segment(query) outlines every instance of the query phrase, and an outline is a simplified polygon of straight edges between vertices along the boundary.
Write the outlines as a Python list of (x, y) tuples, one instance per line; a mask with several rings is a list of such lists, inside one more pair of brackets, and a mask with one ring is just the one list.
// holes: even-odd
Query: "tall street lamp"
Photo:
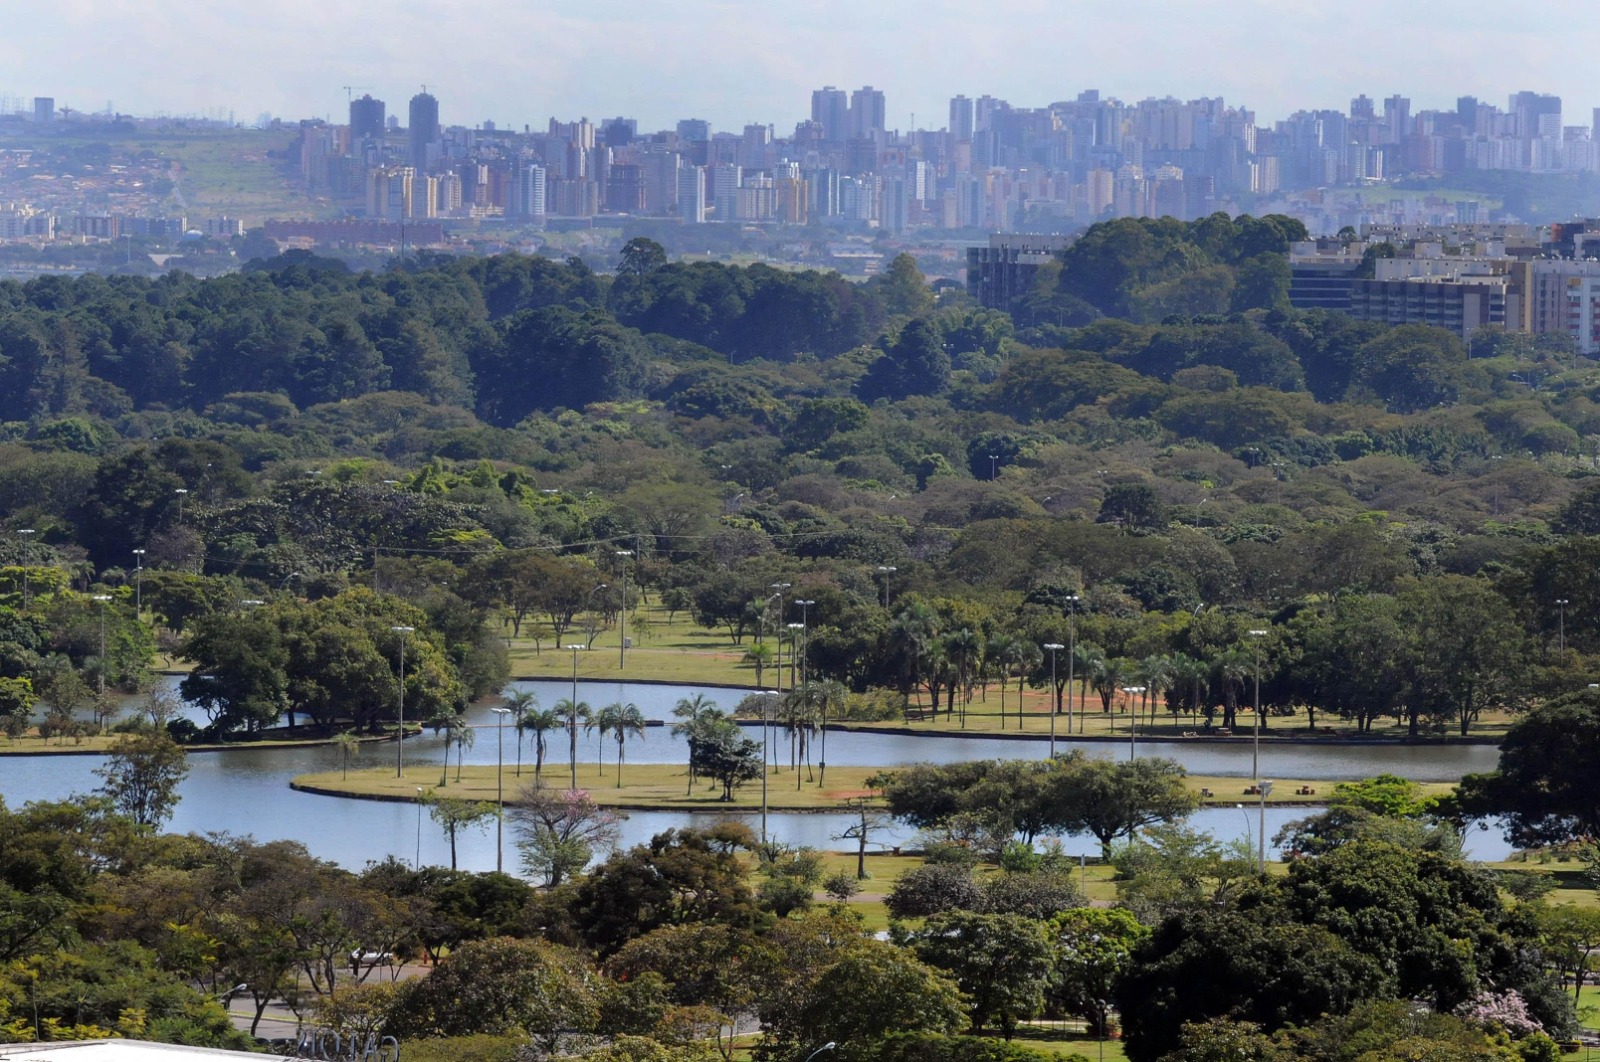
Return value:
[(511, 709), (500, 707), (490, 709), (500, 718), (496, 721), (497, 739), (497, 795), (496, 806), (497, 810), (496, 839), (497, 851), (496, 868), (497, 872), (503, 872), (503, 811), (504, 807), (503, 792), (503, 735), (505, 716), (511, 714)]
[(572, 652), (572, 692), (568, 710), (569, 748), (569, 758), (571, 772), (570, 787), (574, 792), (577, 788), (576, 769), (577, 723), (577, 678), (579, 653), (586, 647), (581, 644), (570, 644), (565, 647)]
[(176, 488), (174, 492), (177, 498), (177, 523), (181, 526), (183, 523), (183, 508), (186, 495), (190, 492), (185, 488)]
[(394, 625), (390, 629), (400, 635), (399, 668), (399, 690), (396, 741), (396, 778), (402, 777), (403, 763), (403, 753), (405, 692), (404, 688), (405, 676), (405, 654), (407, 635), (415, 629), (410, 626)]
[(1260, 874), (1265, 875), (1265, 809), (1266, 801), (1274, 786), (1274, 782), (1270, 780), (1258, 782), (1259, 804), (1258, 841), (1258, 867)]
[[(1136, 759), (1136, 734), (1138, 710), (1131, 702), (1129, 706), (1130, 724), (1130, 762)], [(1143, 694), (1147, 688), (1143, 686), (1128, 686), (1122, 688), (1122, 692), (1130, 697)]]
[(142, 559), (146, 552), (144, 548), (137, 548), (132, 551), (136, 558), (135, 580), (136, 584), (136, 617), (142, 616)]
[(1262, 716), (1260, 693), (1260, 653), (1261, 641), (1269, 632), (1264, 629), (1255, 629), (1248, 632), (1253, 641), (1254, 651), (1254, 684), (1255, 718), (1252, 758), (1252, 780), (1259, 780), (1260, 735)]
[(769, 706), (776, 696), (775, 691), (762, 691), (760, 696), (762, 728), (762, 758), (763, 766), (761, 780), (761, 840), (764, 847), (768, 839), (768, 783), (769, 719), (770, 715)]
[(804, 636), (804, 650), (800, 656), (800, 679), (802, 686), (807, 682), (807, 661), (809, 645), (808, 611), (810, 606), (814, 605), (816, 601), (809, 599), (800, 599), (795, 602), (802, 610), (801, 628)]
[(25, 610), (29, 609), (31, 602), (31, 536), (36, 533), (34, 528), (18, 529), (18, 534), (22, 537), (24, 545), (23, 600)]
[(105, 690), (106, 648), (105, 637), (105, 604), (111, 600), (111, 595), (101, 594), (93, 596), (93, 600), (99, 603), (99, 660), (97, 670), (97, 683), (99, 695), (103, 697)]
[(1564, 615), (1566, 606), (1570, 603), (1569, 599), (1563, 598), (1554, 601), (1558, 607), (1559, 619), (1559, 631), (1558, 646), (1560, 650), (1564, 652), (1565, 647), (1564, 628)]
[[(1043, 648), (1050, 652), (1052, 693), (1055, 698), (1054, 707), (1050, 714), (1050, 735), (1049, 754), (1052, 759), (1056, 757), (1056, 717), (1060, 710), (1059, 688), (1056, 683), (1057, 673), (1057, 652), (1065, 647), (1061, 643), (1044, 643)], [(1021, 711), (1021, 706), (1019, 701), (1019, 719)]]
[(898, 570), (895, 566), (879, 565), (877, 570), (883, 577), (883, 595), (884, 607), (886, 611), (890, 608), (890, 576)]
[(791, 658), (790, 666), (791, 674), (791, 691), (796, 690), (798, 686), (796, 674), (801, 652), (801, 637), (805, 629), (805, 624), (797, 622), (787, 623), (787, 629), (791, 632), (790, 636)]
[(628, 604), (628, 559), (634, 556), (633, 550), (614, 550), (614, 554), (619, 560), (619, 566), (621, 570), (621, 596), (622, 600), (619, 651), (619, 670), (625, 668), (628, 643), (627, 630)]
[[(1069, 608), (1069, 641), (1068, 645), (1069, 661), (1069, 679), (1068, 684), (1069, 696), (1075, 685), (1075, 614), (1076, 608), (1081, 596), (1074, 592), (1066, 597)], [(1084, 732), (1083, 706), (1081, 696), (1079, 702), (1079, 709), (1078, 732), (1081, 737)], [(1068, 730), (1070, 734), (1072, 720), (1069, 701), (1068, 724)]]
[(991, 465), (991, 472), (990, 481), (993, 482), (997, 477), (997, 463), (1000, 455), (995, 454), (989, 454), (989, 458)]

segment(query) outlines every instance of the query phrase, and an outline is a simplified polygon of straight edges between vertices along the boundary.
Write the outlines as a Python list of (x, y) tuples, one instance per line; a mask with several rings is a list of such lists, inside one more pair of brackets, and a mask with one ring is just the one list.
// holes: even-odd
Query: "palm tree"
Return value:
[(1213, 661), (1213, 673), (1222, 691), (1224, 712), (1223, 726), (1231, 729), (1236, 726), (1236, 715), (1239, 691), (1252, 671), (1253, 659), (1250, 655), (1235, 647), (1222, 653)]
[(626, 736), (632, 734), (644, 739), (646, 721), (638, 708), (633, 703), (613, 703), (603, 707), (595, 714), (594, 725), (602, 735), (610, 734), (614, 737), (618, 748), (617, 773), (616, 787), (622, 787), (622, 768)]
[(1197, 725), (1197, 715), (1200, 709), (1203, 689), (1210, 675), (1210, 667), (1204, 661), (1196, 659), (1180, 652), (1169, 657), (1173, 685), (1185, 687), (1189, 690), (1191, 725)]
[(565, 698), (557, 702), (553, 710), (569, 733), (569, 764), (571, 772), (571, 789), (577, 790), (576, 756), (577, 750), (577, 729), (580, 723), (586, 723), (591, 714), (590, 706), (585, 702)]
[(1018, 652), (1016, 645), (1017, 639), (1012, 635), (1002, 633), (994, 635), (990, 640), (984, 658), (986, 673), (999, 677), (1001, 698), (1000, 709), (1000, 720), (1002, 732), (1005, 725), (1007, 687), (1009, 672)]
[(462, 770), (465, 751), (474, 745), (476, 737), (476, 729), (466, 723), (464, 719), (458, 719), (451, 729), (452, 737), (457, 749), (457, 761), (456, 782), (460, 782), (462, 778)]
[(537, 704), (537, 696), (530, 691), (516, 691), (505, 698), (505, 703), (511, 710), (516, 721), (516, 766), (515, 775), (519, 778), (522, 760), (523, 720)]
[(1093, 687), (1101, 697), (1103, 712), (1109, 714), (1112, 710), (1112, 703), (1126, 675), (1129, 662), (1122, 658), (1109, 658), (1101, 654), (1092, 664), (1091, 680)]
[(1031, 640), (1019, 638), (1016, 642), (1016, 661), (1018, 686), (1018, 730), (1023, 729), (1022, 701), (1024, 686), (1028, 673), (1043, 660), (1043, 649)]
[(331, 743), (341, 752), (343, 778), (347, 779), (349, 765), (352, 758), (358, 757), (360, 749), (360, 741), (353, 733), (343, 732), (333, 738)]
[(1156, 707), (1161, 693), (1172, 685), (1174, 675), (1172, 662), (1169, 657), (1153, 654), (1140, 661), (1138, 672), (1141, 684), (1145, 686), (1149, 709), (1149, 725), (1153, 728), (1156, 721)]
[(678, 699), (672, 714), (683, 722), (673, 724), (671, 731), (672, 736), (685, 738), (690, 745), (690, 758), (688, 772), (688, 785), (685, 796), (692, 795), (692, 788), (696, 779), (693, 757), (693, 745), (698, 733), (697, 727), (701, 714), (714, 706), (704, 694), (697, 694), (690, 698)]
[(1104, 659), (1104, 653), (1092, 644), (1079, 642), (1074, 649), (1074, 669), (1079, 686), (1078, 693), (1078, 716), (1079, 734), (1083, 733), (1086, 698), (1095, 673)]
[(756, 673), (756, 686), (760, 688), (763, 684), (764, 671), (772, 662), (774, 658), (774, 650), (771, 646), (763, 642), (757, 642), (748, 647), (743, 655), (741, 662), (752, 665)]
[(966, 724), (966, 712), (973, 684), (972, 678), (982, 662), (983, 642), (971, 628), (964, 627), (946, 635), (944, 639), (944, 652), (952, 667), (951, 679), (947, 703), (953, 704), (958, 687), (962, 696), (961, 719), (963, 729)]
[(535, 758), (535, 787), (542, 786), (542, 766), (547, 750), (547, 735), (562, 726), (562, 718), (557, 711), (548, 709), (535, 709), (518, 718), (519, 744), (521, 732), (526, 731), (533, 734)]

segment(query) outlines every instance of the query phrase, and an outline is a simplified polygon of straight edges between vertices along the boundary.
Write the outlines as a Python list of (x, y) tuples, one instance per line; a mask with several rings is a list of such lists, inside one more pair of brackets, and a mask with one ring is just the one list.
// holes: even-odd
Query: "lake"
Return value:
[[(339, 769), (341, 755), (331, 747), (249, 748), (192, 755), (180, 805), (168, 828), (180, 832), (217, 832), (302, 841), (312, 853), (352, 869), (389, 856), (448, 864), (448, 843), (417, 805), (336, 798), (291, 791), (287, 782), (298, 774)], [(1262, 744), (1262, 775), (1306, 779), (1358, 777), (1387, 772), (1421, 781), (1444, 780), (1494, 768), (1498, 753), (1492, 746), (1306, 746)], [(828, 763), (837, 766), (895, 765), (991, 758), (1045, 758), (1047, 741), (837, 732), (827, 736)], [(96, 789), (99, 755), (0, 757), (0, 795), (13, 807), (30, 800), (57, 800)], [(633, 683), (580, 683), (579, 697), (594, 706), (629, 700), (650, 720), (669, 720), (676, 701), (700, 693), (719, 708), (731, 709), (746, 691)], [(1139, 743), (1137, 754), (1170, 756), (1194, 773), (1249, 776), (1250, 744)], [(843, 849), (850, 844), (836, 839), (850, 821), (848, 814), (772, 813), (768, 813), (770, 833), (788, 843)], [(1222, 839), (1255, 837), (1259, 811), (1246, 803), (1245, 808), (1205, 808), (1193, 815), (1192, 825)], [(632, 812), (623, 824), (623, 845), (639, 844), (664, 829), (714, 821), (718, 814), (663, 812)], [(685, 763), (688, 747), (665, 727), (651, 726), (644, 739), (630, 738), (626, 756), (630, 763)], [(478, 728), (465, 762), (494, 765), (497, 753), (496, 716), (487, 703), (470, 708), (467, 720)], [(496, 857), (493, 824), (487, 831), (458, 838), (459, 865), (472, 870), (494, 869)], [(440, 763), (444, 753), (444, 737), (427, 733), (404, 744), (407, 764)], [(1468, 839), (1469, 854), (1478, 859), (1502, 859), (1510, 850), (1497, 833), (1478, 829)], [(1128, 744), (1058, 740), (1058, 749), (1083, 747), (1091, 757), (1127, 758)], [(526, 682), (511, 687), (533, 692), (545, 706), (571, 695), (568, 682)], [(1286, 822), (1306, 814), (1302, 808), (1268, 808), (1265, 821), (1269, 838)], [(602, 749), (599, 739), (580, 736), (580, 784)], [(1092, 837), (1068, 837), (1062, 841), (1069, 854), (1099, 853)], [(369, 766), (379, 757), (392, 758), (392, 744), (364, 747), (356, 765)], [(508, 727), (503, 734), (505, 765), (512, 776), (516, 755), (515, 731)], [(882, 834), (883, 847), (910, 842), (912, 831), (897, 827)], [(518, 857), (508, 830), (505, 840), (505, 866), (515, 870)], [(786, 767), (787, 741), (775, 727), (771, 736)], [(555, 761), (565, 763), (564, 747), (551, 750)], [(614, 742), (605, 742), (604, 754), (614, 758)], [(531, 752), (524, 742), (523, 759), (531, 765)]]

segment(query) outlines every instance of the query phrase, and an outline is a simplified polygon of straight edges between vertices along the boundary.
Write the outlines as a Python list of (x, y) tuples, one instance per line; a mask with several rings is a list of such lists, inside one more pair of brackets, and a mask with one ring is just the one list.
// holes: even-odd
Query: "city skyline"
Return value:
[(1410, 96), (1413, 110), (1450, 107), (1461, 94), (1496, 101), (1525, 88), (1562, 97), (1567, 115), (1587, 114), (1600, 100), (1576, 62), (1551, 62), (1550, 40), (1574, 57), (1600, 42), (1586, 5), (1560, 0), (1524, 12), (1509, 26), (1502, 5), (1417, 3), (1400, 8), (1359, 0), (1338, 6), (1252, 0), (1204, 5), (1166, 0), (1131, 0), (1111, 11), (1024, 0), (974, 19), (971, 7), (943, 0), (862, 7), (829, 0), (750, 18), (748, 7), (719, 0), (684, 0), (665, 11), (619, 0), (601, 0), (576, 13), (545, 1), (481, 8), (470, 21), (437, 0), (334, 6), (290, 0), (265, 8), (224, 0), (173, 17), (142, 5), (19, 0), (0, 48), (1, 94), (48, 97), (76, 110), (140, 114), (229, 113), (246, 125), (259, 115), (342, 120), (348, 88), (399, 104), (428, 86), (445, 125), (538, 125), (551, 118), (630, 116), (652, 130), (692, 116), (727, 131), (755, 122), (786, 129), (809, 114), (810, 92), (827, 84), (850, 90), (869, 83), (885, 93), (888, 128), (943, 128), (950, 96), (991, 94), (1022, 106), (1042, 106), (1094, 87), (1120, 99), (1221, 97), (1269, 122), (1302, 108), (1344, 108), (1356, 94)]

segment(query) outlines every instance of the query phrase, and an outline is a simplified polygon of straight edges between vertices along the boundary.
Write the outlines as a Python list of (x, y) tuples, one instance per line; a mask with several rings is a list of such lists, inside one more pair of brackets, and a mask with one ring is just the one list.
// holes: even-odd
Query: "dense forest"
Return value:
[[(1040, 643), (1071, 641), (1086, 698), (1138, 682), (1148, 707), (1231, 727), (1255, 653), (1264, 653), (1263, 698), (1272, 713), (1404, 724), (1418, 737), (1600, 678), (1600, 589), (1593, 564), (1599, 520), (1597, 367), (1550, 338), (1386, 326), (1287, 308), (1284, 249), (1303, 233), (1293, 221), (1128, 219), (1091, 228), (1010, 312), (978, 308), (956, 287), (930, 288), (906, 256), (863, 285), (816, 273), (671, 261), (648, 239), (629, 243), (611, 275), (536, 257), (411, 257), (371, 274), (296, 251), (220, 279), (54, 278), (0, 285), (0, 514), (0, 557), (13, 611), (2, 678), (34, 686), (15, 711), (77, 696), (73, 675), (131, 688), (154, 648), (189, 652), (219, 682), (210, 699), (219, 732), (254, 731), (287, 711), (331, 726), (330, 704), (374, 727), (384, 710), (356, 710), (325, 681), (296, 682), (316, 658), (302, 634), (342, 608), (372, 629), (362, 642), (368, 678), (397, 650), (383, 631), (408, 607), (441, 665), (418, 670), (416, 695), (433, 710), (494, 689), (506, 670), (495, 639), (503, 620), (541, 642), (593, 610), (616, 622), (617, 587), (590, 597), (620, 547), (634, 550), (637, 584), (737, 641), (764, 623), (765, 587), (790, 581), (815, 602), (808, 651), (816, 676), (955, 709), (980, 682), (1048, 679)], [(229, 623), (275, 626), (270, 679), (228, 687), (248, 661), (221, 661)], [(94, 637), (96, 590), (113, 594), (106, 654)], [(230, 605), (243, 598), (271, 604), (252, 618)]]
[[(1598, 734), (1600, 662), (1600, 368), (1557, 341), (1371, 324), (1289, 308), (1283, 251), (1304, 232), (1281, 218), (1096, 225), (1009, 310), (982, 309), (900, 257), (867, 283), (768, 267), (672, 262), (648, 239), (630, 242), (612, 275), (549, 259), (408, 257), (376, 273), (293, 252), (214, 280), (82, 276), (0, 284), (0, 717), (10, 739), (124, 731), (96, 801), (0, 810), (0, 1040), (120, 1034), (216, 1045), (239, 1044), (214, 996), (241, 983), (257, 1008), (282, 997), (327, 1028), (404, 1035), (409, 1058), (528, 1059), (584, 1051), (598, 1062), (688, 1062), (731, 1057), (733, 1018), (758, 1019), (760, 1058), (801, 1062), (828, 1040), (850, 1062), (1035, 1059), (1009, 1039), (1040, 1015), (1125, 1034), (1127, 1058), (1154, 1060), (1552, 1059), (1574, 1016), (1557, 976), (1582, 983), (1600, 926), (1538, 903), (1537, 888), (1459, 862), (1463, 816), (1508, 812), (1519, 840), (1583, 841), (1597, 821), (1585, 759), (1558, 788), (1536, 781), (1573, 735)], [(1397, 779), (1340, 787), (1328, 809), (1292, 826), (1285, 875), (1182, 826), (1192, 801), (1169, 761), (966, 764), (878, 778), (889, 813), (923, 830), (924, 857), (887, 892), (891, 939), (877, 939), (849, 908), (855, 874), (824, 875), (821, 855), (758, 842), (741, 828), (673, 832), (605, 856), (605, 819), (577, 793), (525, 792), (516, 807), (527, 881), (386, 863), (351, 874), (282, 841), (161, 836), (187, 741), (252, 739), (284, 725), (349, 735), (451, 720), (505, 683), (511, 638), (545, 649), (620, 621), (628, 583), (739, 645), (804, 613), (806, 679), (785, 710), (806, 711), (814, 684), (842, 710), (956, 716), (988, 683), (1032, 684), (1100, 712), (1135, 709), (1199, 730), (1238, 726), (1258, 680), (1271, 727), (1393, 728), (1427, 739), (1510, 714), (1516, 759), (1441, 804)], [(1115, 906), (1092, 906), (1049, 835), (1095, 835), (1114, 874)], [(190, 723), (145, 682), (155, 664), (180, 662), (208, 725)], [(346, 957), (363, 949), (435, 962), (428, 978), (390, 983)], [(703, 785), (747, 782), (736, 727), (721, 718), (730, 767), (692, 758)], [(119, 691), (143, 691), (140, 715), (117, 722)]]

